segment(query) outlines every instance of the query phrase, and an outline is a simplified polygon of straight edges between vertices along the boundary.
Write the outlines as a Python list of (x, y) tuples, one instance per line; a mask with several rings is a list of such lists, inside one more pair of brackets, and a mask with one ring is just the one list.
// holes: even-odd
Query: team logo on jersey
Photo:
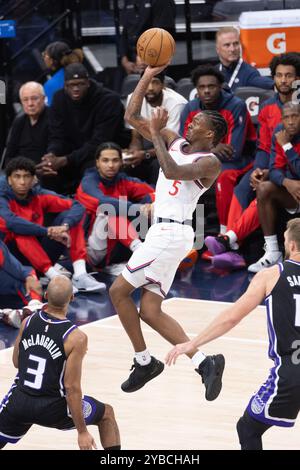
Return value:
[(82, 409), (84, 418), (88, 418), (91, 414), (92, 412), (92, 408), (91, 404), (87, 401), (86, 400), (82, 400)]
[(252, 399), (251, 406), (251, 410), (253, 413), (258, 415), (259, 414), (262, 412), (265, 406), (265, 404), (261, 399), (259, 395), (257, 395)]
[(257, 96), (250, 96), (252, 97), (248, 97), (245, 101), (248, 111), (251, 116), (255, 116), (258, 115), (259, 107), (259, 97)]

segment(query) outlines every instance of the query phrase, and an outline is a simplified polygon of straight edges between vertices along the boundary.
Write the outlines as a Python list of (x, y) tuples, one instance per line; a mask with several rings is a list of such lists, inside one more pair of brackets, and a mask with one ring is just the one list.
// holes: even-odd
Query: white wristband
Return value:
[(285, 144), (282, 146), (282, 147), (285, 153), (288, 149), (289, 150), (293, 148), (293, 147), (291, 143), (289, 142)]

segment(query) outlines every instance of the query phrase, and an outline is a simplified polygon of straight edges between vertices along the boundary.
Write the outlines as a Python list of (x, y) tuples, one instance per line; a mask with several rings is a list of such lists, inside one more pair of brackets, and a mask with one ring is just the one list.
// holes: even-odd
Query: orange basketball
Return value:
[(137, 42), (137, 53), (143, 62), (149, 65), (154, 66), (160, 66), (166, 64), (171, 58), (174, 54), (175, 50), (175, 42), (171, 34), (167, 31), (161, 28), (152, 28), (145, 31), (139, 38)]

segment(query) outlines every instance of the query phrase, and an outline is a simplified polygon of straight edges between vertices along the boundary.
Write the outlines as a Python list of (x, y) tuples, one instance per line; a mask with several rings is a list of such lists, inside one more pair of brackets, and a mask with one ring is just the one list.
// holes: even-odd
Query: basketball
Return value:
[(161, 28), (152, 28), (145, 31), (139, 38), (137, 42), (137, 53), (141, 60), (148, 65), (153, 66), (160, 66), (166, 64), (171, 58), (174, 54), (175, 50), (175, 42), (171, 34), (167, 31)]
[(194, 249), (192, 249), (188, 254), (181, 262), (178, 268), (179, 271), (182, 272), (186, 271), (192, 268), (195, 263), (197, 262), (198, 258), (198, 251)]

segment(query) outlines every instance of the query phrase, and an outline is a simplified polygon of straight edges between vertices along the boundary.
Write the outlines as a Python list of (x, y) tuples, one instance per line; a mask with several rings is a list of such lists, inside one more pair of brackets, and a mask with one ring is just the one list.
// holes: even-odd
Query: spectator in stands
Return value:
[[(216, 34), (216, 49), (220, 62), (216, 65), (216, 69), (220, 71), (224, 75), (226, 87), (230, 89), (233, 93), (239, 87), (251, 86), (266, 89), (273, 89), (274, 83), (272, 77), (261, 76), (257, 69), (243, 60), (241, 56), (241, 46), (239, 32), (235, 27), (230, 26), (219, 28)], [(197, 90), (194, 88), (190, 93), (190, 99), (192, 99), (196, 96)]]
[(52, 76), (43, 84), (48, 106), (51, 106), (54, 94), (58, 90), (62, 89), (64, 86), (64, 70), (67, 65), (74, 63), (82, 63), (84, 58), (83, 53), (81, 49), (76, 49), (72, 50), (66, 42), (56, 41), (48, 45), (42, 55), (44, 60), (45, 64)]
[[(168, 118), (167, 127), (177, 133), (179, 132), (180, 119), (180, 115), (187, 101), (184, 97), (170, 88), (165, 87), (165, 71), (153, 77), (147, 89), (142, 105), (141, 113), (142, 117), (150, 120), (153, 108), (157, 106), (163, 106), (168, 112)], [(135, 129), (131, 128), (131, 141), (127, 154), (131, 157), (124, 160), (124, 165), (127, 173), (148, 182), (150, 184), (155, 185), (158, 177), (159, 166), (153, 146), (152, 142), (148, 141), (141, 136)], [(126, 102), (129, 103), (131, 93)]]
[[(76, 197), (83, 206), (85, 206), (89, 221), (88, 255), (93, 265), (98, 266), (102, 262), (107, 265), (114, 260), (114, 253), (119, 243), (133, 251), (138, 247), (141, 242), (134, 226), (130, 221), (133, 215), (129, 215), (132, 204), (137, 202), (141, 204), (137, 209), (147, 217), (151, 214), (151, 204), (154, 199), (154, 191), (152, 187), (136, 178), (132, 178), (120, 172), (122, 164), (122, 148), (112, 142), (107, 142), (100, 145), (96, 152), (96, 168), (87, 170), (77, 191)], [(108, 210), (108, 205), (111, 205), (110, 215), (103, 214)]]
[(182, 112), (181, 116), (180, 133), (185, 136), (189, 125), (195, 115), (200, 111), (205, 109), (218, 111), (226, 120), (228, 127), (228, 132), (224, 140), (212, 150), (222, 163), (222, 172), (217, 180), (216, 187), (216, 201), (220, 227), (220, 233), (225, 233), (227, 224), (227, 218), (233, 191), (238, 179), (250, 169), (253, 167), (253, 151), (255, 146), (256, 136), (255, 130), (253, 125), (245, 103), (230, 92), (222, 88), (224, 78), (222, 74), (212, 66), (200, 66), (193, 71), (192, 78), (193, 82), (197, 89), (198, 98), (188, 102)]
[(147, 2), (140, 0), (125, 0), (123, 15), (121, 22), (123, 29), (120, 41), (120, 53), (123, 72), (118, 79), (119, 83), (116, 83), (116, 89), (120, 89), (123, 78), (126, 74), (141, 73), (145, 66), (141, 63), (136, 54), (136, 43), (140, 35), (149, 28), (156, 27), (164, 28), (174, 35), (175, 31), (175, 26), (176, 6), (174, 0), (165, 0), (162, 2), (159, 0), (154, 0)]
[(300, 210), (300, 105), (290, 101), (283, 106), (282, 111), (282, 124), (277, 127), (272, 138), (272, 149), (270, 163), (269, 181), (261, 183), (257, 188), (257, 201), (259, 218), (264, 235), (265, 243), (265, 255), (255, 263), (248, 267), (249, 272), (257, 272), (263, 269), (274, 265), (282, 260), (282, 255), (279, 249), (276, 227), (276, 223), (279, 209), (283, 208), (290, 214), (297, 214)]
[(234, 91), (237, 87), (250, 86), (259, 87), (265, 89), (272, 89), (274, 85), (272, 78), (261, 76), (257, 69), (244, 61), (241, 56), (241, 46), (239, 32), (236, 28), (230, 26), (221, 28), (216, 32), (216, 49), (220, 62), (217, 66), (218, 70), (222, 72), (225, 77), (225, 81), (231, 90)]
[(97, 147), (103, 142), (109, 140), (115, 141), (122, 146), (126, 147), (129, 142), (129, 133), (124, 126), (124, 108), (118, 95), (89, 78), (86, 68), (81, 64), (69, 64), (65, 70), (65, 88), (56, 92), (50, 111), (49, 127), (50, 131), (50, 140), (48, 151), (37, 168), (45, 176), (59, 178), (60, 192), (64, 194), (70, 194), (74, 193), (86, 168), (94, 165), (94, 155)]
[[(2, 240), (0, 240), (0, 298), (3, 296), (18, 296), (24, 305), (34, 299), (41, 300), (42, 288), (37, 278), (35, 270), (30, 266), (23, 266), (10, 252)], [(1, 301), (1, 307), (3, 306)]]
[(260, 226), (255, 191), (259, 183), (268, 179), (272, 134), (277, 125), (281, 122), (281, 114), (283, 105), (291, 100), (294, 92), (293, 83), (300, 78), (300, 59), (295, 53), (288, 53), (273, 57), (270, 67), (276, 90), (274, 97), (270, 98), (262, 103), (258, 117), (258, 142), (256, 155), (254, 163), (254, 171), (250, 170), (244, 175), (239, 183), (235, 188), (229, 211), (226, 234), (215, 237), (206, 237), (205, 243), (213, 255), (212, 262), (215, 267), (235, 269), (247, 266), (243, 257), (237, 250), (241, 242)]
[[(0, 230), (5, 240), (14, 251), (20, 260), (24, 259), (38, 271), (51, 279), (60, 273), (53, 266), (66, 246), (70, 247), (70, 255), (74, 268), (73, 283), (76, 289), (85, 292), (97, 292), (105, 288), (104, 284), (98, 282), (86, 272), (86, 251), (82, 221), (85, 209), (77, 202), (41, 188), (39, 185), (34, 185), (35, 177), (35, 166), (33, 161), (22, 157), (17, 157), (9, 162), (6, 168), (7, 184), (1, 184), (0, 195)], [(50, 227), (44, 227), (44, 216), (49, 213), (58, 214)]]
[(19, 93), (20, 100), (23, 108), (24, 113), (17, 116), (14, 120), (8, 137), (5, 158), (6, 165), (12, 158), (21, 155), (31, 159), (36, 163), (40, 162), (47, 149), (48, 141), (48, 125), (49, 111), (45, 104), (45, 94), (42, 85), (36, 82), (28, 82), (21, 86)]
[[(32, 159), (36, 164), (40, 163), (47, 150), (49, 142), (49, 109), (45, 104), (45, 94), (42, 85), (36, 82), (28, 82), (21, 86), (19, 93), (20, 98), (23, 108), (23, 112), (14, 119), (7, 141), (7, 146), (5, 154), (5, 166), (13, 158), (20, 156)], [(57, 190), (57, 181), (44, 175), (38, 171), (37, 174), (43, 187), (52, 190)]]

